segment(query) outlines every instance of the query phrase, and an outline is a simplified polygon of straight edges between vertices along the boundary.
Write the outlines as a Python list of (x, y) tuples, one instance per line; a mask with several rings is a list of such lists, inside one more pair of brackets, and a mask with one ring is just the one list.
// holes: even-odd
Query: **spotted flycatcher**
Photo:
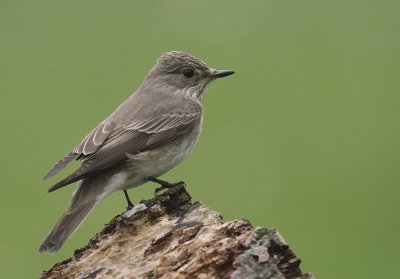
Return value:
[(49, 193), (76, 181), (80, 181), (74, 194), (70, 206), (39, 247), (40, 252), (48, 251), (52, 253), (57, 252), (70, 235), (74, 232), (95, 205), (114, 191), (120, 190), (124, 191), (129, 207), (133, 206), (127, 194), (126, 190), (151, 181), (156, 182), (162, 186), (155, 191), (177, 185), (157, 178), (181, 162), (190, 154), (197, 142), (202, 129), (202, 100), (208, 85), (213, 80), (233, 74), (231, 70), (215, 70), (191, 55), (180, 51), (172, 51), (161, 56), (147, 75), (137, 91), (124, 102), (108, 117), (87, 135), (78, 146), (68, 153), (53, 166), (43, 179), (47, 179), (55, 175), (74, 159), (83, 161), (81, 166), (73, 173), (50, 188)]

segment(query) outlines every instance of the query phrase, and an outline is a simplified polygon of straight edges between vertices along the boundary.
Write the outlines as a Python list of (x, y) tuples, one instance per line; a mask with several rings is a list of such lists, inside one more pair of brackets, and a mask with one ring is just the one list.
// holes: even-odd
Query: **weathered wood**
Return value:
[(309, 278), (313, 278), (312, 274), (303, 274), (299, 268), (300, 260), (287, 245), (282, 237), (275, 229), (253, 228), (247, 220), (235, 220), (224, 223), (220, 214), (211, 210), (198, 202), (191, 203), (191, 198), (183, 186), (178, 186), (148, 201), (144, 201), (130, 210), (112, 219), (101, 232), (91, 239), (86, 247), (76, 250), (71, 258), (57, 264), (48, 271), (42, 274), (42, 279), (71, 278), (83, 278), (87, 279), (102, 278), (178, 278)]

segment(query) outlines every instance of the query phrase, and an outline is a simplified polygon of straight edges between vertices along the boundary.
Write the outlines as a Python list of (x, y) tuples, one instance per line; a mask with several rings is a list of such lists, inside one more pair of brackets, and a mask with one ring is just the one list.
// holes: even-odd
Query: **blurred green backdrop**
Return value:
[[(202, 137), (191, 158), (163, 177), (168, 180), (185, 180), (194, 199), (203, 202), (229, 219), (247, 218), (256, 226), (277, 227), (303, 261), (302, 270), (314, 272), (318, 278), (394, 278), (398, 276), (399, 223), (400, 141), (399, 121), (400, 1), (341, 0), (336, 1), (125, 1), (19, 1), (3, 0), (0, 4), (0, 76), (2, 149), (0, 210), (1, 230), (0, 269), (2, 278), (36, 278), (55, 263), (70, 256), (73, 250), (87, 243), (88, 239), (114, 216), (125, 209), (124, 195), (117, 193), (102, 202), (56, 256), (37, 254), (37, 247), (69, 203), (73, 187), (68, 187), (51, 194), (46, 193), (47, 188), (78, 165), (73, 166), (52, 181), (42, 182), (41, 177), (57, 159), (75, 145), (99, 122), (136, 89), (159, 55), (170, 50), (183, 50), (198, 56), (213, 67), (233, 69), (238, 72), (233, 76), (212, 84), (205, 100), (205, 119)], [(155, 186), (150, 183), (130, 192), (135, 201), (151, 197)]]

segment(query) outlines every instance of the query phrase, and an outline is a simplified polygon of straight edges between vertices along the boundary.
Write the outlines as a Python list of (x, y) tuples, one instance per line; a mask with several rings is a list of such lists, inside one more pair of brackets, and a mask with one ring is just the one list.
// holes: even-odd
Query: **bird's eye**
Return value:
[(194, 70), (192, 69), (184, 69), (182, 73), (184, 76), (184, 77), (188, 78), (192, 78), (194, 75)]

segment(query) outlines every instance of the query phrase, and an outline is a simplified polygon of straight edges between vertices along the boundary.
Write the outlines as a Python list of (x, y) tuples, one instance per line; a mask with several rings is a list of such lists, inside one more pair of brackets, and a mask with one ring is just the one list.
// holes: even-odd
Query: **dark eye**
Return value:
[(183, 70), (182, 74), (187, 78), (192, 78), (194, 75), (194, 70), (192, 69), (187, 69)]

